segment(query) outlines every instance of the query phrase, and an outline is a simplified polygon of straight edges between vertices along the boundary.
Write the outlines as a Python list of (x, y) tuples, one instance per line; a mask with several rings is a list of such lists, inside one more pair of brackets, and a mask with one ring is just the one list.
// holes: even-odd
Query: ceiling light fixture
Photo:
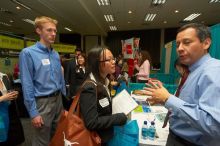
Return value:
[(111, 31), (113, 31), (117, 30), (117, 27), (115, 26), (109, 26)]
[(175, 13), (179, 13), (179, 10), (175, 10)]
[(70, 28), (66, 27), (63, 29), (67, 29), (66, 30), (71, 32), (72, 30)]
[[(31, 10), (31, 8), (17, 0), (10, 0), (13, 2), (24, 8), (28, 10)], [(17, 8), (17, 7), (16, 6), (16, 8)]]
[(97, 2), (99, 5), (100, 6), (110, 5), (110, 0), (97, 0)]
[(21, 9), (18, 5), (16, 8), (16, 9), (20, 10)]
[(151, 4), (152, 3), (154, 5), (160, 5), (165, 3), (167, 1), (165, 0), (152, 0)]
[(104, 15), (106, 21), (109, 22), (113, 22), (114, 20), (114, 19), (113, 15)]
[(13, 12), (9, 11), (9, 10), (4, 8), (0, 8), (0, 12), (3, 13), (9, 14), (13, 14)]
[(130, 14), (133, 12), (130, 10), (127, 12)]
[(220, 0), (210, 0), (209, 3), (215, 3), (220, 2)]
[(8, 12), (9, 10), (8, 9), (0, 8), (0, 12)]
[(30, 24), (34, 25), (36, 23), (32, 20), (28, 19), (21, 19), (24, 21)]
[(1, 22), (0, 20), (0, 25), (8, 26), (8, 27), (12, 25), (4, 22)]
[(152, 14), (148, 13), (150, 14), (146, 14), (145, 19), (145, 21), (153, 21), (157, 14)]
[(192, 14), (191, 14), (182, 21), (191, 21), (201, 15), (201, 13), (194, 13)]
[(12, 23), (15, 21), (11, 20), (8, 22)]

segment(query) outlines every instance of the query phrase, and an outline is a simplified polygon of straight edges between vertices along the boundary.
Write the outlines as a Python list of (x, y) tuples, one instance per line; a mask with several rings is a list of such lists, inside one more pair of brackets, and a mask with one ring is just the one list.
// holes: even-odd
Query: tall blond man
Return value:
[(34, 134), (32, 142), (32, 146), (48, 146), (49, 142), (55, 131), (59, 116), (63, 108), (61, 94), (66, 95), (65, 85), (64, 78), (62, 74), (60, 59), (59, 54), (50, 45), (54, 43), (57, 31), (56, 26), (58, 21), (45, 16), (35, 18), (35, 30), (39, 37), (39, 41), (32, 46), (23, 49), (20, 54), (19, 59), (19, 63), (22, 87), (23, 91), (25, 105), (29, 113), (34, 129)]

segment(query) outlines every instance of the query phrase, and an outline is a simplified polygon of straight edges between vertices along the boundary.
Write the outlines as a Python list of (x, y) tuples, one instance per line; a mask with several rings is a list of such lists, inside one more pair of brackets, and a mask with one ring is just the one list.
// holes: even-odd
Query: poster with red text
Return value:
[(140, 38), (129, 38), (131, 39), (121, 40), (122, 46), (122, 53), (124, 57), (124, 59), (133, 59), (135, 55), (135, 52), (139, 50), (139, 42)]

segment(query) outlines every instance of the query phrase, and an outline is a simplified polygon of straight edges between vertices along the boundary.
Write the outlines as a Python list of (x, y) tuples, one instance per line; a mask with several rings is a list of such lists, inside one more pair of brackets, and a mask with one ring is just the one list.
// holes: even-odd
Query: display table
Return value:
[[(168, 125), (164, 128), (162, 128), (163, 122), (163, 118), (159, 118), (165, 116), (167, 112), (167, 109), (162, 106), (158, 105), (156, 106), (150, 106), (151, 112), (142, 112), (140, 111), (138, 112), (135, 110), (131, 112), (131, 120), (137, 120), (139, 128), (139, 145), (142, 146), (158, 145), (162, 146), (166, 145), (167, 138), (169, 133), (169, 125)], [(141, 133), (141, 129), (144, 122), (144, 121), (148, 121), (149, 126), (150, 124), (150, 122), (154, 120), (155, 121), (155, 125), (157, 136), (158, 138), (153, 139), (155, 140), (145, 139), (147, 140), (142, 139)], [(132, 96), (136, 101), (145, 102), (148, 97), (146, 96), (141, 96), (133, 95), (132, 93)], [(161, 116), (162, 115), (164, 116)]]

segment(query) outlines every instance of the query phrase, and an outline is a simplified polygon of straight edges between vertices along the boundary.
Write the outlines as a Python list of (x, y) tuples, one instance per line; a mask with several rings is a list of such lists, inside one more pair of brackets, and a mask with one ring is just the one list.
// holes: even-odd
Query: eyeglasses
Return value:
[(112, 62), (110, 63), (115, 62), (116, 62), (116, 58), (108, 58), (110, 59), (106, 59), (99, 62)]

